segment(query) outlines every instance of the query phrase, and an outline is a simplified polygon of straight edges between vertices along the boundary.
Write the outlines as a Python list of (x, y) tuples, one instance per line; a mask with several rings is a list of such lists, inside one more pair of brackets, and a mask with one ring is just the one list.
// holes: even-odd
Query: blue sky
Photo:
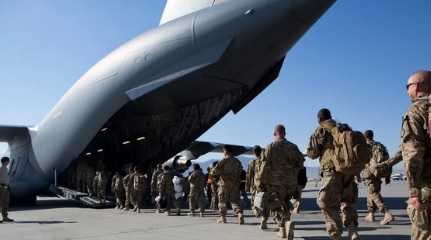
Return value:
[[(378, 0), (351, 0), (337, 2), (333, 7), (301, 40), (289, 53), (279, 78), (259, 96), (237, 115), (229, 114), (200, 138), (205, 140), (250, 145), (265, 145), (272, 140), (272, 129), (275, 124), (282, 123), (286, 125), (289, 139), (305, 150), (309, 136), (316, 126), (316, 111), (322, 107), (329, 107), (337, 120), (348, 123), (356, 130), (374, 129), (377, 140), (385, 143), (392, 155), (398, 148), (401, 118), (409, 103), (405, 90), (405, 83), (409, 75), (418, 69), (431, 68), (431, 21), (429, 17), (430, 0)], [(126, 41), (151, 28), (157, 26), (164, 4), (161, 0), (96, 1), (0, 0), (0, 87), (2, 94), (0, 113), (0, 124), (26, 125), (37, 124), (79, 77), (101, 58)], [(308, 162), (309, 166), (317, 162)]]

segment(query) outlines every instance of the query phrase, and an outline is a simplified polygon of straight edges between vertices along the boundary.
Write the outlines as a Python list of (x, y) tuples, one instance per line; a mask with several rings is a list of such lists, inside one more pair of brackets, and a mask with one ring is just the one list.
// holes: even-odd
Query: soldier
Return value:
[(0, 221), (0, 223), (5, 222), (12, 222), (15, 220), (8, 218), (8, 211), (10, 198), (9, 185), (9, 181), (8, 168), (7, 168), (11, 160), (7, 157), (3, 157), (2, 159), (1, 157), (1, 162), (2, 166), (0, 168), (0, 206), (2, 217), (2, 221)]
[(229, 203), (233, 206), (232, 207), (238, 218), (238, 222), (240, 225), (244, 224), (244, 219), (242, 210), (240, 204), (240, 189), (242, 165), (238, 159), (234, 157), (231, 147), (227, 145), (223, 146), (224, 157), (212, 170), (212, 174), (219, 177), (218, 195), (219, 205), (218, 203), (219, 209), (220, 217), (216, 223), (226, 223), (227, 207)]
[(252, 159), (249, 163), (247, 171), (246, 184), (246, 191), (251, 193), (252, 195), (251, 204), (253, 208), (254, 205), (254, 199), (256, 191), (256, 188), (254, 180), (255, 177), (256, 163), (260, 158), (262, 150), (260, 146), (256, 146), (253, 148), (253, 152), (255, 156), (255, 159)]
[(293, 239), (294, 235), (294, 226), (291, 220), (291, 212), (292, 207), (290, 201), (297, 188), (297, 174), (301, 164), (304, 160), (303, 154), (301, 153), (296, 145), (286, 140), (286, 133), (284, 125), (276, 125), (274, 132), (274, 142), (267, 146), (262, 155), (262, 164), (258, 173), (259, 184), (258, 188), (267, 194), (267, 198), (266, 199), (269, 209), (275, 212), (277, 221), (279, 226), (279, 237), (284, 238)]
[(111, 187), (111, 191), (114, 193), (116, 204), (116, 209), (122, 209), (124, 208), (125, 196), (125, 191), (123, 183), (123, 179), (119, 172), (117, 170), (114, 175), (112, 179)]
[(170, 211), (174, 204), (174, 187), (171, 170), (169, 166), (165, 165), (163, 168), (163, 173), (159, 175), (158, 184), (158, 188), (159, 196), (155, 199), (157, 199), (157, 212), (160, 213), (160, 209), (164, 207), (166, 208), (166, 210), (165, 214), (169, 216), (170, 215)]
[(181, 207), (182, 203), (185, 198), (186, 194), (185, 193), (185, 185), (187, 184), (182, 174), (178, 173), (172, 178), (172, 181), (174, 185), (174, 205), (176, 208), (176, 215), (179, 216), (181, 215)]
[(99, 202), (104, 203), (104, 202), (106, 198), (106, 185), (107, 181), (106, 180), (105, 173), (102, 171), (98, 171), (97, 170), (96, 175), (94, 178), (94, 191), (99, 201)]
[(218, 163), (218, 161), (214, 161), (216, 162), (213, 162), (208, 175), (209, 175), (208, 180), (210, 184), (211, 190), (211, 196), (212, 196), (211, 200), (210, 209), (216, 210), (217, 208), (218, 210), (218, 204), (219, 200), (218, 199), (218, 177), (212, 174), (212, 171)]
[(136, 172), (133, 178), (133, 186), (135, 197), (135, 206), (134, 211), (136, 211), (140, 213), (143, 206), (145, 190), (146, 190), (147, 176), (142, 173), (142, 169), (136, 168)]
[(94, 196), (95, 194), (93, 185), (95, 174), (96, 173), (93, 167), (92, 167), (86, 163), (84, 163), (83, 168), (85, 173), (83, 177), (85, 177), (84, 182), (84, 189), (90, 196)]
[(123, 178), (123, 185), (125, 190), (126, 198), (125, 202), (125, 206), (124, 210), (128, 211), (130, 208), (130, 206), (133, 202), (133, 179), (135, 172), (134, 173), (134, 169), (131, 165), (129, 168), (128, 174)]
[(205, 190), (206, 192), (206, 196), (208, 200), (208, 203), (206, 207), (211, 208), (212, 194), (211, 184), (210, 173), (211, 169), (209, 166), (207, 169), (207, 173), (205, 175), (207, 181)]
[(343, 213), (345, 217), (345, 225), (347, 225), (349, 233), (349, 240), (356, 240), (360, 238), (357, 232), (358, 219), (355, 204), (357, 200), (357, 186), (354, 180), (355, 176), (341, 173), (335, 171), (335, 166), (332, 159), (334, 155), (333, 137), (331, 131), (337, 124), (332, 118), (330, 111), (327, 109), (321, 109), (318, 113), (318, 118), (319, 126), (310, 138), (307, 154), (311, 159), (315, 159), (319, 158), (320, 164), (321, 179), (322, 187), (318, 194), (317, 203), (321, 209), (325, 218), (326, 224), (326, 229), (332, 239), (337, 240), (341, 240), (343, 223), (340, 216), (341, 204), (343, 202)]
[(200, 217), (204, 217), (203, 216), (205, 210), (204, 203), (204, 190), (207, 180), (200, 167), (199, 164), (193, 164), (192, 169), (194, 170), (193, 171), (188, 178), (188, 179), (190, 183), (189, 204), (190, 210), (190, 216), (194, 216), (195, 212), (194, 212), (199, 206), (200, 212)]
[(405, 162), (405, 169), (408, 183), (409, 193), (408, 207), (407, 209), (412, 225), (412, 239), (416, 240), (423, 239), (431, 239), (431, 221), (429, 221), (431, 214), (431, 132), (430, 100), (431, 90), (431, 71), (418, 71), (409, 78), (407, 86), (407, 91), (412, 103), (403, 118), (401, 134), (401, 141), (402, 157)]
[(152, 175), (151, 182), (151, 194), (152, 202), (158, 195), (157, 184), (158, 176), (163, 173), (162, 165), (160, 164), (158, 164), (154, 170)]
[(372, 130), (368, 130), (364, 132), (367, 143), (371, 150), (372, 156), (369, 164), (367, 164), (361, 175), (365, 179), (365, 183), (368, 189), (367, 200), (368, 215), (365, 217), (365, 221), (372, 222), (376, 221), (374, 216), (376, 209), (377, 209), (384, 214), (384, 219), (379, 223), (382, 225), (386, 225), (395, 219), (394, 218), (385, 205), (382, 197), (380, 192), (382, 183), (381, 178), (387, 176), (380, 176), (377, 172), (377, 166), (389, 160), (389, 155), (384, 145), (374, 140), (374, 134)]

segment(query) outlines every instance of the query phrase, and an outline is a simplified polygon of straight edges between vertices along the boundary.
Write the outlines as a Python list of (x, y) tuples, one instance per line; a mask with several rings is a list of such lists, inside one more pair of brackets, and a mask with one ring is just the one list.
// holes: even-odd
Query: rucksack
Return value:
[(337, 124), (331, 131), (333, 138), (334, 154), (333, 158), (333, 162), (335, 166), (335, 170), (344, 174), (348, 174), (357, 175), (362, 171), (367, 163), (369, 163), (371, 156), (371, 151), (369, 147), (366, 142), (366, 140), (362, 133), (357, 131), (353, 131), (347, 124)]
[(372, 153), (372, 162), (370, 162), (371, 169), (371, 173), (376, 177), (381, 178), (389, 177), (392, 173), (392, 166), (390, 166), (387, 162), (389, 158), (389, 156), (385, 147), (380, 143), (376, 142), (373, 146)]

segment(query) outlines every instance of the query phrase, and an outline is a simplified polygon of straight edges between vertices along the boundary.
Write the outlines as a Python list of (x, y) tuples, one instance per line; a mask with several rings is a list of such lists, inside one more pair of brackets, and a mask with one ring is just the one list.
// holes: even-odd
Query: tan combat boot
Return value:
[(373, 212), (369, 212), (365, 218), (364, 220), (367, 222), (373, 222), (375, 221), (375, 217)]
[(227, 216), (224, 215), (220, 216), (220, 217), (217, 221), (218, 224), (224, 224), (228, 221), (226, 221), (226, 217)]
[(268, 229), (267, 224), (267, 219), (266, 219), (262, 217), (260, 225), (260, 229), (263, 230)]
[(279, 227), (278, 237), (282, 238), (286, 238), (287, 236), (286, 229), (284, 225), (283, 227)]
[(239, 213), (238, 216), (238, 223), (239, 225), (243, 225), (244, 223), (244, 218), (243, 213)]
[(386, 209), (383, 220), (381, 220), (380, 224), (382, 225), (386, 225), (393, 221), (394, 220), (394, 216), (387, 210)]
[(358, 232), (357, 233), (356, 227), (355, 227), (352, 226), (348, 228), (348, 239), (351, 240), (360, 240), (360, 238)]

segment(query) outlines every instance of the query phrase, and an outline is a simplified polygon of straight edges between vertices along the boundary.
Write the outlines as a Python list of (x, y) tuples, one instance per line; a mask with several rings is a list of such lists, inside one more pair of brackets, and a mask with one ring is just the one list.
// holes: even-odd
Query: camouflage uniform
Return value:
[(151, 182), (151, 195), (153, 200), (158, 196), (158, 192), (157, 183), (159, 175), (163, 173), (163, 170), (161, 169), (156, 168), (153, 173), (152, 175)]
[[(159, 195), (161, 199), (159, 200), (164, 202), (166, 206), (166, 210), (169, 215), (169, 213), (172, 207), (174, 207), (175, 200), (174, 195), (175, 189), (174, 191), (174, 186), (173, 182), (172, 173), (168, 171), (164, 171), (163, 173), (159, 175), (158, 182), (158, 189)], [(160, 202), (158, 204), (158, 209), (161, 209)]]
[(106, 183), (107, 183), (105, 175), (103, 172), (99, 171), (98, 173), (97, 171), (95, 178), (94, 176), (94, 180), (93, 185), (95, 194), (96, 194), (99, 201), (104, 201), (106, 198)]
[(125, 195), (125, 191), (123, 183), (123, 179), (120, 174), (115, 174), (112, 179), (111, 187), (111, 191), (114, 193), (116, 204), (116, 208), (122, 209), (123, 207), (124, 209)]
[(218, 192), (218, 205), (221, 218), (225, 219), (227, 212), (227, 207), (230, 202), (234, 211), (242, 219), (242, 210), (240, 204), (240, 189), (242, 166), (241, 162), (237, 158), (233, 157), (229, 157), (221, 160), (212, 171), (212, 174), (219, 177)]
[(403, 121), (401, 134), (402, 154), (402, 158), (404, 159), (410, 197), (418, 197), (424, 205), (424, 209), (418, 210), (409, 205), (407, 210), (412, 223), (412, 239), (431, 239), (431, 221), (429, 220), (431, 215), (431, 139), (428, 132), (428, 109), (430, 105), (427, 98), (414, 101), (404, 116)]
[(254, 206), (254, 199), (256, 192), (256, 188), (254, 180), (255, 176), (255, 172), (257, 159), (254, 159), (249, 162), (249, 163), (247, 171), (246, 184), (245, 188), (246, 191), (251, 193), (252, 194), (251, 205)]
[(133, 183), (135, 173), (134, 172), (126, 175), (123, 179), (123, 183), (125, 190), (126, 196), (125, 205), (125, 209), (128, 210), (130, 206), (131, 205), (135, 206), (134, 195)]
[(188, 179), (190, 183), (189, 204), (190, 210), (192, 215), (194, 214), (194, 210), (198, 208), (199, 206), (202, 215), (205, 209), (204, 204), (204, 188), (206, 184), (207, 180), (204, 175), (202, 171), (203, 170), (194, 170), (188, 178)]
[(135, 211), (136, 209), (139, 213), (143, 206), (145, 193), (147, 181), (147, 176), (141, 173), (137, 172), (134, 176), (133, 183), (133, 187), (135, 195)]
[(84, 184), (83, 186), (85, 191), (91, 196), (98, 194), (94, 192), (94, 185), (93, 187), (94, 179), (96, 173), (93, 167), (92, 167), (87, 164), (86, 163), (83, 172), (85, 172), (83, 179), (84, 180)]
[(293, 229), (290, 225), (291, 221), (291, 211), (292, 207), (290, 201), (297, 188), (297, 175), (301, 164), (304, 160), (303, 156), (296, 145), (284, 139), (282, 140), (276, 141), (267, 146), (262, 156), (262, 164), (258, 173), (259, 177), (259, 189), (268, 194), (268, 208), (274, 212), (280, 228), (280, 232), (281, 236), (286, 237), (286, 229), (288, 229), (288, 238), (293, 240)]
[(348, 175), (335, 171), (335, 167), (332, 159), (334, 155), (333, 138), (330, 130), (336, 126), (336, 122), (331, 119), (329, 120), (323, 121), (310, 138), (307, 154), (311, 159), (320, 159), (321, 184), (322, 186), (318, 194), (317, 203), (321, 209), (325, 218), (326, 224), (326, 230), (333, 239), (341, 239), (343, 227), (343, 223), (340, 215), (341, 203), (343, 203), (343, 209), (342, 209), (345, 219), (345, 223), (349, 228), (349, 230), (356, 230), (358, 223), (358, 218), (357, 211), (355, 207), (358, 196), (358, 191), (356, 182), (354, 180), (355, 176), (351, 175)]
[(367, 143), (370, 148), (372, 153), (372, 157), (369, 164), (367, 164), (361, 175), (365, 179), (365, 183), (368, 189), (367, 200), (367, 204), (368, 212), (374, 214), (377, 209), (383, 213), (387, 213), (387, 208), (384, 203), (382, 196), (380, 192), (381, 190), (381, 186), (382, 182), (380, 177), (375, 176), (374, 170), (379, 163), (383, 163), (389, 159), (389, 155), (384, 145), (378, 142), (370, 140), (367, 140)]
[(212, 195), (211, 201), (210, 208), (216, 210), (214, 209), (218, 209), (218, 177), (213, 175), (212, 172), (213, 172), (213, 168), (211, 168), (209, 174), (208, 180), (211, 188), (211, 197)]

